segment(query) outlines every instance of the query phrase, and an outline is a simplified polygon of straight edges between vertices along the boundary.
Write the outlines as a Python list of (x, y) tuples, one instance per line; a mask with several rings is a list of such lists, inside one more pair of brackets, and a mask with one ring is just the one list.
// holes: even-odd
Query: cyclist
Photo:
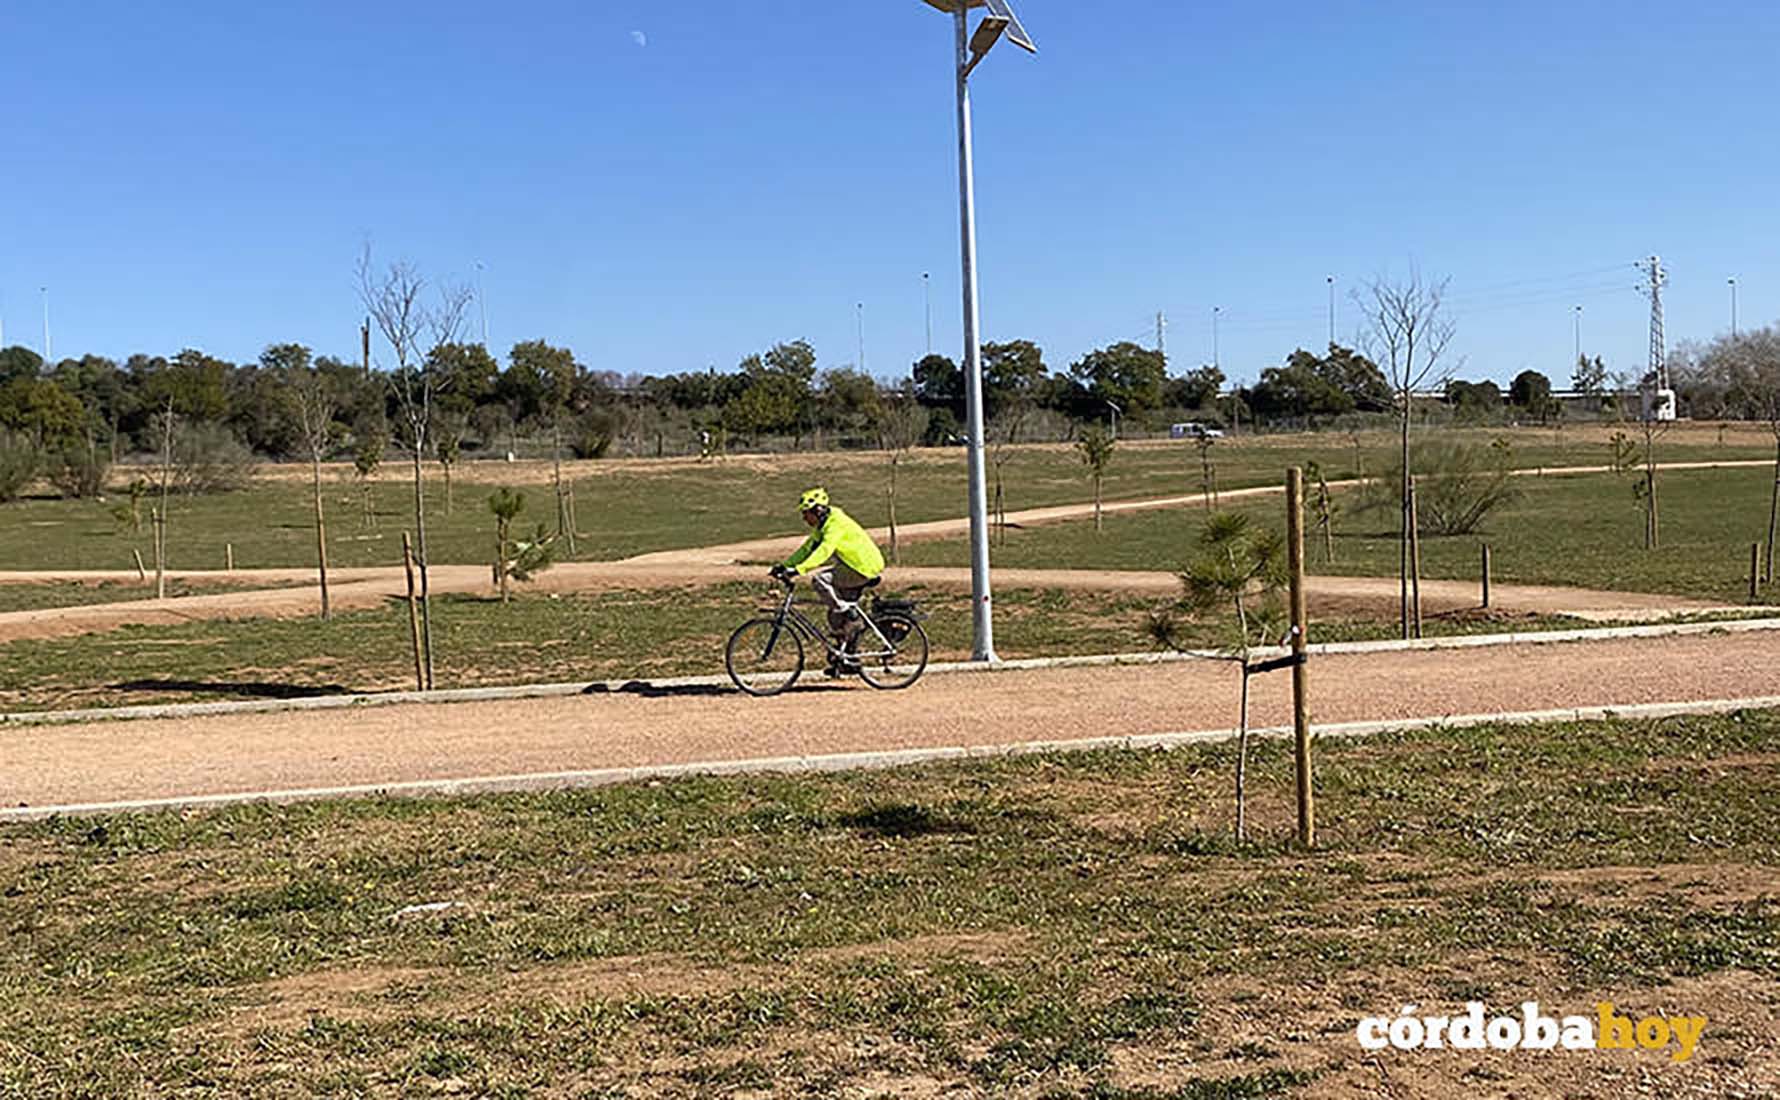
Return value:
[[(771, 571), (777, 579), (813, 574), (811, 583), (828, 607), (828, 621), (839, 650), (848, 651), (863, 628), (856, 606), (864, 590), (884, 573), (883, 555), (863, 526), (839, 508), (832, 505), (826, 489), (818, 487), (805, 491), (798, 500), (803, 519), (814, 531), (788, 560)], [(828, 672), (838, 674), (839, 666), (831, 659)]]

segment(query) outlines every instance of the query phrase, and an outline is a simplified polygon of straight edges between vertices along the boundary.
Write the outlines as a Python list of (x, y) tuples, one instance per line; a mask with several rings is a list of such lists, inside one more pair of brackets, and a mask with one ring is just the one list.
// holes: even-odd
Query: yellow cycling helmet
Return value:
[(800, 511), (807, 511), (817, 508), (830, 506), (829, 496), (824, 488), (816, 487), (805, 491), (800, 498)]

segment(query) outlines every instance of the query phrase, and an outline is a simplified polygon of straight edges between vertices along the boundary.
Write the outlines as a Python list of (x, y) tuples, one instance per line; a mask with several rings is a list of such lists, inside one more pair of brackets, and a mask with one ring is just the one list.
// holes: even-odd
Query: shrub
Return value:
[(108, 453), (82, 444), (65, 448), (60, 454), (49, 479), (65, 499), (87, 499), (102, 495), (106, 478), (110, 469), (110, 459)]
[[(1511, 453), (1504, 440), (1488, 445), (1440, 441), (1421, 444), (1412, 449), (1411, 462), (1417, 485), (1417, 518), (1421, 531), (1437, 535), (1463, 535), (1475, 532), (1494, 509), (1517, 498), (1520, 494), (1511, 477)], [(1394, 461), (1388, 469), (1367, 485), (1362, 507), (1369, 511), (1398, 508), (1402, 465)]]
[(15, 500), (35, 476), (38, 468), (38, 449), (23, 435), (8, 431), (0, 431), (0, 502)]
[(576, 421), (570, 447), (575, 457), (582, 459), (599, 459), (606, 455), (616, 435), (617, 429), (616, 419), (608, 409), (594, 408), (589, 410)]
[(176, 432), (173, 449), (173, 465), (174, 483), (181, 492), (202, 494), (237, 490), (246, 486), (253, 474), (256, 462), (251, 452), (226, 426), (213, 422), (200, 421), (181, 424)]

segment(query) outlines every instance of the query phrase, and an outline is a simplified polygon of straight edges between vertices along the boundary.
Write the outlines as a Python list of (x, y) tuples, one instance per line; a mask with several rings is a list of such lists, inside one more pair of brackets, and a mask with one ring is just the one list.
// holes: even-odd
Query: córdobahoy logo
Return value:
[(1523, 1002), (1518, 1013), (1489, 1015), (1483, 1002), (1471, 1001), (1460, 1015), (1418, 1015), (1418, 1005), (1406, 1005), (1394, 1016), (1375, 1016), (1362, 1019), (1354, 1031), (1359, 1045), (1366, 1050), (1487, 1050), (1575, 1051), (1579, 1050), (1668, 1051), (1673, 1062), (1687, 1062), (1694, 1054), (1708, 1021), (1707, 1017), (1654, 1015), (1636, 1018), (1619, 1013), (1611, 1002), (1596, 1003), (1594, 1015), (1544, 1015), (1537, 1001)]

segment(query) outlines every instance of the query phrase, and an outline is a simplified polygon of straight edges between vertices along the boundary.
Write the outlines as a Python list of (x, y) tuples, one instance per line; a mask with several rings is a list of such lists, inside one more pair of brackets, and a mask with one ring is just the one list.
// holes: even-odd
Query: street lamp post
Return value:
[(1737, 286), (1735, 277), (1730, 277), (1728, 281), (1730, 293), (1731, 325), (1731, 334), (1734, 341), (1738, 337), (1737, 299)]
[[(975, 254), (975, 206), (969, 75), (1003, 35), (1028, 52), (1037, 51), (1005, 0), (924, 0), (928, 5), (953, 15), (960, 192), (961, 255), (967, 432), (967, 463), (973, 618), (972, 661), (998, 661), (994, 648), (989, 567), (981, 366)], [(968, 8), (985, 6), (988, 10), (973, 35), (968, 25)]]
[(1331, 274), (1326, 279), (1328, 290), (1328, 304), (1329, 346), (1331, 350), (1335, 347), (1336, 331), (1335, 280)]

